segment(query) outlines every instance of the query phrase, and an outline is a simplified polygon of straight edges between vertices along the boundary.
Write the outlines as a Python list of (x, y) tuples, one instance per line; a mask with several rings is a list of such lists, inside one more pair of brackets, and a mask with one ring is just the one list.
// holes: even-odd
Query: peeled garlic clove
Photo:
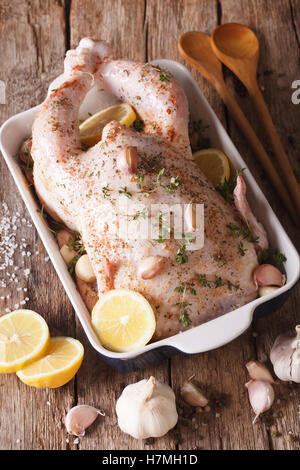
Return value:
[(117, 166), (119, 170), (123, 173), (128, 175), (137, 173), (138, 161), (138, 156), (137, 147), (132, 146), (128, 146), (124, 148), (123, 148), (119, 154), (117, 160)]
[(255, 423), (260, 414), (270, 409), (273, 403), (275, 395), (274, 394), (274, 390), (271, 384), (262, 380), (251, 380), (245, 384), (248, 390), (249, 400), (252, 407), (256, 415), (253, 421), (253, 425)]
[(88, 282), (93, 282), (96, 278), (91, 264), (87, 254), (81, 256), (78, 260), (75, 267), (75, 273), (77, 277), (83, 281)]
[(268, 264), (263, 264), (254, 270), (254, 281), (257, 286), (283, 286), (285, 283), (285, 277), (275, 266)]
[(275, 383), (271, 374), (265, 365), (257, 361), (252, 360), (254, 361), (250, 361), (245, 365), (248, 370), (250, 377), (255, 380), (262, 380), (271, 384)]
[(262, 286), (264, 287), (259, 287), (258, 292), (259, 297), (263, 297), (264, 296), (274, 292), (274, 291), (278, 290), (279, 287), (269, 286)]
[(65, 423), (68, 433), (78, 436), (83, 437), (87, 428), (95, 421), (99, 414), (105, 417), (105, 414), (99, 410), (91, 406), (87, 405), (79, 405), (72, 408), (67, 414), (65, 419)]
[(202, 392), (196, 384), (192, 380), (194, 376), (191, 377), (191, 378), (184, 382), (184, 383), (181, 389), (181, 395), (184, 401), (188, 404), (195, 407), (199, 406), (204, 407), (208, 404), (208, 399), (204, 396)]
[(140, 275), (142, 279), (150, 279), (154, 277), (162, 271), (165, 262), (165, 258), (157, 255), (155, 256), (150, 256), (141, 261), (138, 268), (139, 275)]
[(73, 258), (77, 255), (77, 252), (73, 250), (70, 250), (68, 246), (67, 245), (63, 245), (60, 250), (60, 253), (66, 263), (69, 264)]

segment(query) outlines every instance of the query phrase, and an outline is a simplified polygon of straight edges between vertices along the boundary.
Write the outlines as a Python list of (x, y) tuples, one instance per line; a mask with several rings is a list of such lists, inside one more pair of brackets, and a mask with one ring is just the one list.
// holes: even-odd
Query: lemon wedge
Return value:
[(71, 380), (77, 372), (83, 359), (84, 351), (82, 344), (78, 340), (68, 337), (54, 337), (50, 339), (50, 344), (45, 356), (17, 372), (17, 375), (21, 381), (28, 385), (39, 388), (56, 388), (65, 384)]
[(154, 333), (156, 325), (155, 317), (152, 309), (148, 301), (141, 294), (134, 291), (123, 289), (116, 289), (108, 292), (101, 297), (93, 308), (92, 315), (92, 323), (94, 328), (98, 335), (102, 345), (109, 350), (117, 352), (126, 352), (134, 350), (147, 344), (150, 340)]
[(29, 364), (45, 354), (49, 345), (49, 331), (46, 321), (38, 314), (32, 310), (20, 309), (4, 315), (0, 317), (0, 373), (14, 372)]
[(133, 109), (128, 103), (122, 103), (111, 106), (100, 111), (90, 117), (80, 124), (79, 128), (80, 132), (81, 140), (85, 145), (92, 146), (101, 140), (103, 128), (105, 127), (105, 125), (114, 120), (118, 121), (126, 126), (130, 126), (136, 119), (136, 115)]
[(208, 179), (216, 186), (220, 183), (222, 183), (230, 178), (230, 164), (228, 158), (223, 151), (215, 148), (210, 148), (197, 151), (193, 155), (193, 159)]

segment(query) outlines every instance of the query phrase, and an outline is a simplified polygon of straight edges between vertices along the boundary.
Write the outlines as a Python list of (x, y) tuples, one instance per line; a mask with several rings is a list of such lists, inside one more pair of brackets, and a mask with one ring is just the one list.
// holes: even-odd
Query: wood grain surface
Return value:
[[(278, 449), (300, 449), (299, 386), (283, 383), (276, 385), (276, 402), (271, 415), (252, 426), (253, 413), (250, 408), (244, 384), (248, 379), (244, 365), (249, 359), (258, 359), (268, 364), (269, 351), (276, 335), (294, 326), (300, 317), (300, 289), (298, 285), (282, 308), (271, 315), (260, 319), (242, 336), (224, 347), (201, 355), (187, 356), (180, 355), (145, 370), (127, 374), (116, 372), (102, 361), (87, 340), (52, 265), (45, 260), (47, 255), (33, 227), (26, 227), (16, 235), (20, 241), (25, 236), (33, 256), (24, 259), (17, 250), (14, 263), (31, 268), (31, 276), (21, 284), (28, 288), (28, 307), (40, 312), (48, 322), (52, 335), (68, 335), (78, 338), (85, 346), (85, 359), (75, 379), (58, 390), (36, 390), (21, 383), (14, 374), (0, 376), (0, 449)], [(299, 57), (300, 13), (296, 0), (210, 0), (68, 0), (2, 0), (0, 6), (0, 79), (6, 83), (6, 104), (0, 104), (0, 124), (16, 113), (27, 109), (41, 102), (52, 79), (62, 71), (65, 51), (70, 47), (75, 47), (82, 36), (106, 39), (112, 43), (116, 57), (124, 57), (143, 62), (158, 58), (167, 58), (183, 62), (177, 51), (177, 38), (187, 30), (199, 30), (209, 33), (219, 24), (226, 22), (239, 22), (249, 26), (257, 33), (261, 46), (259, 70), (259, 83), (296, 174), (300, 178), (299, 106), (291, 103), (291, 83), (300, 77)], [(177, 395), (181, 413), (178, 426), (163, 438), (143, 441), (133, 439), (118, 430), (114, 403), (126, 385), (151, 375), (171, 384)], [(300, 249), (299, 232), (292, 224), (264, 173), (212, 87), (196, 72), (188, 67), (233, 140), (295, 245)], [(70, 407), (81, 403), (93, 405), (105, 411), (106, 418), (100, 417), (79, 442), (66, 434), (63, 418)], [(184, 380), (193, 372), (211, 399), (212, 411), (191, 416), (190, 410), (181, 406), (179, 390)], [(0, 159), (0, 201), (7, 203), (11, 214), (18, 212), (25, 218), (29, 217), (3, 159)], [(236, 98), (268, 150), (267, 140), (257, 120), (252, 104), (241, 86), (228, 70), (224, 70), (227, 83), (235, 92)], [(0, 302), (0, 314), (20, 300), (18, 291), (10, 289), (11, 298)], [(215, 399), (224, 400), (224, 407), (215, 409)]]

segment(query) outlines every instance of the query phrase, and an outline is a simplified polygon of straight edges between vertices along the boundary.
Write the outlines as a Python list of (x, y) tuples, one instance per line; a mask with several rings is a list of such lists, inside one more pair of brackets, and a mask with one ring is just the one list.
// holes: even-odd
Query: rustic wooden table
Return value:
[[(42, 313), (48, 322), (53, 335), (63, 334), (77, 337), (85, 346), (85, 356), (82, 367), (74, 380), (58, 390), (37, 390), (26, 386), (13, 374), (0, 376), (0, 449), (194, 449), (300, 449), (299, 386), (283, 383), (276, 385), (276, 392), (281, 401), (275, 404), (273, 416), (252, 426), (253, 414), (249, 406), (244, 384), (248, 380), (244, 364), (252, 358), (267, 362), (271, 345), (278, 334), (299, 322), (300, 286), (295, 288), (283, 308), (269, 316), (258, 320), (244, 335), (220, 349), (196, 356), (179, 356), (142, 371), (124, 375), (113, 370), (100, 359), (87, 340), (52, 265), (45, 261), (46, 253), (34, 228), (28, 227), (18, 237), (26, 237), (33, 255), (26, 259), (26, 266), (31, 268), (31, 275), (26, 282), (29, 300), (27, 307)], [(300, 9), (296, 7), (297, 0), (110, 0), (30, 0), (2, 0), (0, 6), (0, 54), (1, 60), (0, 79), (6, 83), (6, 105), (0, 105), (0, 122), (41, 102), (50, 81), (62, 71), (65, 50), (77, 45), (81, 37), (88, 36), (106, 39), (112, 43), (118, 56), (143, 62), (156, 58), (167, 58), (182, 61), (176, 46), (179, 35), (188, 30), (212, 31), (218, 24), (232, 21), (246, 24), (257, 33), (261, 46), (261, 56), (259, 68), (259, 82), (296, 174), (300, 177), (299, 160), (299, 107), (291, 102), (291, 83), (300, 77), (299, 63)], [(210, 396), (226, 396), (226, 405), (218, 414), (213, 408), (211, 412), (198, 415), (194, 421), (185, 412), (175, 429), (163, 438), (151, 441), (134, 440), (120, 431), (116, 425), (115, 402), (125, 385), (152, 375), (165, 382), (169, 382), (177, 393), (183, 381), (194, 372)], [(191, 71), (246, 161), (279, 218), (296, 245), (300, 246), (299, 233), (292, 224), (265, 175), (212, 87), (198, 73)], [(68, 440), (63, 420), (67, 410), (74, 405), (82, 403), (90, 404), (105, 410), (107, 416), (98, 420), (78, 443), (72, 437)], [(5, 164), (1, 158), (0, 192), (1, 200), (7, 203), (11, 214), (21, 213), (21, 217), (29, 217)], [(227, 83), (235, 90), (237, 99), (262, 140), (267, 142), (256, 120), (255, 112), (248, 99), (231, 75), (225, 70)], [(1, 301), (1, 313), (20, 301), (19, 293), (14, 289), (9, 300)], [(23, 262), (21, 251), (16, 253), (16, 263)]]

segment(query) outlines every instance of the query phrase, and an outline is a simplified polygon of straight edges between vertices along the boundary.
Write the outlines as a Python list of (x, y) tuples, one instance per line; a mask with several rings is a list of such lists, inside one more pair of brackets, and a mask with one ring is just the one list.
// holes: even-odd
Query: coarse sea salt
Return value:
[[(24, 225), (27, 227), (32, 227), (32, 224), (25, 218), (20, 219), (20, 213), (11, 214), (7, 204), (4, 201), (1, 208), (0, 229), (0, 271), (4, 271), (5, 273), (0, 280), (0, 288), (7, 289), (11, 283), (18, 284), (21, 279), (21, 275), (20, 266), (15, 265), (15, 255), (18, 254), (22, 256), (23, 260), (20, 264), (23, 268), (23, 274), (26, 280), (29, 276), (31, 270), (25, 266), (25, 257), (28, 258), (33, 254), (28, 250), (29, 244), (23, 236), (20, 243), (18, 243), (18, 234), (24, 230)], [(14, 306), (15, 309), (29, 301), (28, 296), (24, 299), (14, 299), (17, 301)], [(5, 294), (0, 297), (1, 301), (6, 301), (10, 299), (11, 295), (5, 292), (0, 294)], [(14, 292), (27, 292), (27, 288), (17, 287), (18, 288), (13, 288)], [(12, 310), (7, 307), (4, 312), (8, 313)], [(27, 248), (26, 252), (23, 248)]]

